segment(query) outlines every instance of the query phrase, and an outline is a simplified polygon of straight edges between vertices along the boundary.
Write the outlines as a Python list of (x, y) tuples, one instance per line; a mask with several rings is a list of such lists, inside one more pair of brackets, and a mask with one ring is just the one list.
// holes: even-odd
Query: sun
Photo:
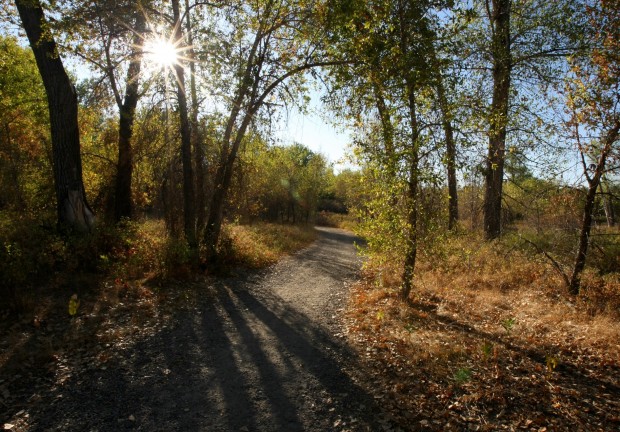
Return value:
[(180, 51), (173, 42), (162, 36), (158, 36), (145, 41), (144, 48), (145, 56), (147, 61), (156, 67), (162, 69), (171, 68), (180, 62)]

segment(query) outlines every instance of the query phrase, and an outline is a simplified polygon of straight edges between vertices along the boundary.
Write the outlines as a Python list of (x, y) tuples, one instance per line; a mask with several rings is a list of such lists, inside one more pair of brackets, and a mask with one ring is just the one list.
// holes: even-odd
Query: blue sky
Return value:
[(344, 161), (350, 141), (350, 133), (344, 128), (335, 126), (328, 119), (329, 113), (323, 113), (319, 93), (312, 91), (311, 96), (311, 101), (308, 107), (308, 114), (302, 114), (295, 108), (291, 109), (287, 119), (284, 119), (277, 133), (277, 138), (284, 144), (295, 142), (303, 144), (312, 150), (324, 154), (334, 165), (337, 172), (352, 165)]

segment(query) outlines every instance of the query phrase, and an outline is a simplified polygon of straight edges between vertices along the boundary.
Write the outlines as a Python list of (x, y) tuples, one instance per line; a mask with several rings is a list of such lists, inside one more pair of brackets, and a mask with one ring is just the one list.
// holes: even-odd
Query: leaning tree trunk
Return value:
[(574, 295), (579, 294), (580, 284), (580, 276), (585, 266), (588, 247), (592, 223), (592, 214), (595, 202), (596, 192), (598, 185), (590, 184), (587, 193), (579, 239), (578, 251), (576, 255), (569, 287), (569, 292)]
[(83, 184), (78, 121), (78, 104), (76, 91), (67, 74), (58, 53), (56, 43), (51, 35), (39, 0), (15, 0), (22, 24), (25, 30), (46, 90), (50, 118), (53, 160), (53, 170), (57, 205), (58, 225), (61, 230), (68, 229), (84, 232), (90, 230), (94, 223), (94, 215), (87, 202)]
[[(213, 194), (210, 201), (209, 213), (203, 238), (206, 254), (205, 258), (207, 262), (213, 262), (217, 257), (217, 247), (219, 242), (223, 220), (225, 200), (231, 183), (235, 161), (239, 147), (252, 118), (259, 106), (254, 106), (259, 76), (262, 65), (262, 60), (255, 64), (256, 54), (263, 37), (260, 31), (255, 36), (255, 40), (248, 56), (245, 70), (228, 118), (222, 141), (220, 160), (216, 173)], [(235, 125), (242, 110), (243, 101), (249, 95), (249, 108), (244, 114), (240, 125), (235, 132)]]
[(506, 133), (508, 118), (509, 95), (511, 78), (510, 14), (511, 0), (493, 0), (493, 10), (490, 18), (493, 26), (492, 45), (493, 67), (493, 95), (489, 121), (489, 142), (485, 178), (484, 225), (486, 239), (496, 239), (501, 233), (501, 209), (505, 151)]
[(569, 292), (573, 295), (578, 295), (580, 290), (580, 278), (585, 266), (589, 242), (592, 223), (592, 215), (595, 203), (596, 193), (604, 173), (607, 159), (612, 149), (613, 144), (618, 138), (620, 127), (620, 121), (616, 120), (615, 124), (608, 132), (605, 138), (602, 149), (596, 164), (593, 177), (589, 177), (584, 162), (584, 173), (588, 182), (588, 190), (586, 196), (586, 201), (584, 207), (582, 224), (580, 232), (578, 249), (575, 260), (569, 286)]
[(115, 193), (115, 218), (117, 222), (124, 218), (132, 218), (132, 186), (133, 164), (133, 154), (131, 142), (136, 109), (139, 97), (139, 80), (142, 58), (141, 49), (146, 21), (143, 11), (137, 10), (136, 14), (135, 31), (133, 46), (132, 59), (128, 67), (125, 99), (119, 107), (119, 132), (118, 155), (117, 171)]
[[(183, 175), (184, 220), (184, 231), (185, 237), (191, 249), (196, 250), (198, 245), (196, 234), (196, 223), (194, 201), (194, 182), (192, 164), (191, 141), (190, 127), (187, 104), (187, 100), (185, 88), (184, 69), (182, 65), (178, 63), (175, 66), (175, 70), (177, 85), (177, 92), (180, 120), (181, 144)], [(175, 24), (175, 41), (178, 43), (183, 37), (180, 19), (179, 0), (172, 0), (172, 4)]]

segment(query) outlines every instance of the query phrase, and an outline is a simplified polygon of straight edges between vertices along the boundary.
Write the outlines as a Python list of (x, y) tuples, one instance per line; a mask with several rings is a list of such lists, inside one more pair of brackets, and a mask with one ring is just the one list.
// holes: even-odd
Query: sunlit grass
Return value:
[(340, 214), (329, 212), (323, 211), (318, 213), (316, 219), (316, 224), (320, 226), (332, 227), (337, 228), (353, 231), (357, 228), (358, 222), (356, 217), (351, 214)]
[(225, 234), (228, 242), (225, 259), (229, 262), (251, 268), (262, 268), (273, 264), (283, 257), (307, 246), (315, 240), (317, 235), (315, 230), (311, 226), (288, 225), (261, 223), (250, 225), (240, 225), (234, 224), (226, 227)]

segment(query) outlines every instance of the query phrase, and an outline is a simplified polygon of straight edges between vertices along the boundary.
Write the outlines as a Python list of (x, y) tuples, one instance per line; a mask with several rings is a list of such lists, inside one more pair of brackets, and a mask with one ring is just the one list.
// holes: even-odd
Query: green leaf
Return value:
[(68, 308), (68, 312), (70, 316), (75, 316), (77, 313), (78, 309), (80, 305), (80, 301), (78, 298), (77, 294), (73, 294), (70, 299), (69, 301)]

